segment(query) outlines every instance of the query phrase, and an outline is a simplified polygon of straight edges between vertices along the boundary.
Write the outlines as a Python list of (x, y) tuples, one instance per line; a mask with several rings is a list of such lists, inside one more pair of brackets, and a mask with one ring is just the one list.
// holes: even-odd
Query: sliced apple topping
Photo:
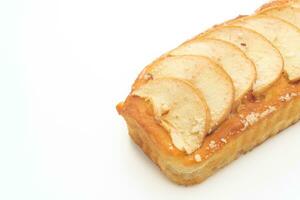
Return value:
[(287, 74), (290, 81), (296, 81), (300, 79), (300, 31), (297, 27), (278, 18), (268, 16), (260, 15), (252, 16), (240, 18), (237, 20), (231, 22), (233, 25), (245, 27), (253, 30), (259, 33), (269, 40), (280, 52), (284, 60), (284, 69)]
[[(288, 6), (296, 8), (300, 8), (300, 0), (276, 0), (279, 1), (280, 6), (281, 5), (287, 4)], [(281, 1), (283, 3), (280, 4)]]
[(231, 110), (233, 102), (234, 94), (234, 90), (232, 82), (230, 78), (224, 70), (220, 67), (207, 58), (199, 56), (170, 56), (162, 59), (145, 69), (147, 75), (148, 73), (154, 79), (165, 77), (172, 77), (185, 80), (190, 82), (198, 89), (199, 89), (204, 96), (211, 114), (211, 119), (210, 130), (215, 129), (227, 116)]
[(205, 56), (211, 59), (224, 69), (231, 78), (232, 79), (235, 91), (235, 96), (234, 101), (237, 102), (249, 91), (251, 90), (256, 77), (256, 73), (254, 64), (248, 59), (242, 51), (233, 45), (227, 42), (219, 40), (213, 39), (195, 39), (185, 43), (169, 53), (172, 55), (200, 55)]
[(261, 12), (258, 12), (261, 14), (270, 16), (277, 17), (298, 27), (299, 29), (300, 27), (300, 8), (295, 8), (288, 6), (278, 6), (280, 7), (269, 8), (271, 9), (266, 9)]
[[(287, 5), (291, 7), (298, 8), (300, 8), (300, 0), (274, 0), (270, 3), (274, 3), (274, 7), (277, 6)], [(277, 2), (279, 3), (276, 3)]]
[(148, 82), (132, 92), (132, 95), (137, 96), (149, 101), (153, 107), (155, 117), (159, 122), (170, 134), (173, 143), (179, 150), (184, 151), (189, 154), (193, 152), (200, 147), (205, 136), (207, 134), (208, 126), (210, 122), (210, 115), (208, 111), (207, 105), (200, 92), (190, 84), (187, 82), (179, 79), (171, 78), (163, 78), (152, 80)]
[(283, 68), (283, 60), (281, 55), (279, 51), (264, 37), (260, 34), (252, 30), (246, 28), (235, 26), (220, 26), (220, 27), (210, 30), (201, 37), (220, 39), (231, 43), (235, 45), (240, 48), (253, 63), (255, 64), (257, 75), (255, 83), (253, 89), (254, 94), (259, 94), (263, 92), (271, 86), (280, 76), (282, 72)]
[(300, 8), (300, 0), (273, 0), (269, 2), (260, 7), (257, 11), (258, 12), (260, 12), (266, 10), (271, 9), (276, 7), (287, 6), (295, 8)]
[(299, 8), (300, 8), (300, 1), (298, 0), (296, 0), (292, 5), (292, 7)]

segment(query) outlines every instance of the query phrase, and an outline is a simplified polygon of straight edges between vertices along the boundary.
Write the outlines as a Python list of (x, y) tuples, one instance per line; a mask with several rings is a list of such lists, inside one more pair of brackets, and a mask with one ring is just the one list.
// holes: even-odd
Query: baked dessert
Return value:
[(130, 136), (173, 182), (184, 185), (196, 184), (201, 182), (221, 168), (272, 136), (296, 122), (300, 119), (300, 5), (300, 0), (277, 0), (263, 6), (252, 15), (239, 17), (216, 26), (184, 43), (178, 47), (166, 53), (144, 68), (136, 80), (129, 95), (124, 102), (118, 104), (117, 109), (127, 123)]

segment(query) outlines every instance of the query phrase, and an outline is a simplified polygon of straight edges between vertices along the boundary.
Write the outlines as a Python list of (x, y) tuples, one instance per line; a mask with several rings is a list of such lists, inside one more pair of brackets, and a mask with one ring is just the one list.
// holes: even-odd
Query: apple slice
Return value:
[(278, 18), (267, 16), (260, 15), (256, 16), (243, 17), (231, 22), (232, 25), (240, 26), (248, 28), (256, 31), (262, 35), (270, 41), (280, 52), (284, 60), (284, 69), (287, 74), (290, 81), (298, 81), (300, 78), (300, 31), (297, 27)]
[(195, 39), (185, 43), (169, 53), (169, 54), (174, 55), (200, 55), (205, 56), (211, 59), (224, 69), (231, 78), (232, 79), (235, 91), (235, 96), (234, 101), (237, 102), (249, 91), (251, 90), (256, 77), (255, 67), (253, 63), (247, 58), (243, 52), (233, 45), (227, 42), (219, 40), (211, 39)]
[(179, 79), (171, 78), (163, 78), (161, 79), (151, 80), (136, 90), (132, 92), (132, 95), (143, 98), (151, 103), (153, 107), (155, 117), (159, 122), (170, 134), (173, 143), (179, 150), (184, 151), (189, 154), (191, 153), (200, 147), (204, 137), (207, 133), (210, 117), (207, 106), (200, 92), (187, 82)]
[(277, 17), (298, 27), (299, 29), (300, 27), (300, 8), (295, 8), (288, 6), (278, 6), (280, 7), (275, 7), (268, 9), (266, 9), (261, 12), (258, 12), (261, 14), (270, 16)]
[(255, 64), (257, 75), (255, 83), (253, 89), (254, 94), (259, 94), (263, 92), (271, 86), (280, 76), (282, 72), (283, 66), (283, 60), (281, 55), (279, 51), (264, 37), (260, 34), (249, 29), (241, 27), (233, 26), (220, 26), (209, 31), (201, 36), (200, 37), (212, 38), (224, 40), (233, 44), (240, 48), (246, 55)]
[(299, 8), (300, 8), (300, 1), (299, 0), (295, 0), (295, 1), (292, 5), (291, 3), (292, 7)]
[(257, 11), (258, 12), (266, 10), (271, 8), (283, 6), (287, 6), (295, 8), (300, 8), (300, 0), (274, 0), (272, 1), (267, 3), (260, 7)]
[(220, 67), (207, 58), (199, 56), (168, 56), (158, 61), (146, 68), (145, 73), (146, 77), (150, 75), (154, 79), (165, 77), (172, 77), (189, 81), (191, 83), (198, 89), (199, 89), (204, 96), (211, 114), (211, 119), (210, 130), (215, 129), (227, 116), (231, 110), (233, 102), (234, 94), (234, 90), (232, 82), (230, 78), (224, 70)]

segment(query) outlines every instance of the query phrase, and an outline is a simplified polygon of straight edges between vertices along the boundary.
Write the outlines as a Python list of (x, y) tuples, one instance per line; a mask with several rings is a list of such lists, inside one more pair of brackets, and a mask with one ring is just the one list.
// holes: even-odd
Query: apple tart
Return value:
[(216, 26), (185, 42), (178, 47), (166, 53), (144, 68), (134, 83), (131, 91), (125, 101), (117, 105), (117, 110), (124, 118), (128, 126), (129, 134), (133, 140), (160, 168), (165, 175), (178, 184), (187, 185), (200, 183), (218, 170), (272, 136), (300, 120), (300, 0), (277, 0), (264, 5), (252, 15), (239, 17)]

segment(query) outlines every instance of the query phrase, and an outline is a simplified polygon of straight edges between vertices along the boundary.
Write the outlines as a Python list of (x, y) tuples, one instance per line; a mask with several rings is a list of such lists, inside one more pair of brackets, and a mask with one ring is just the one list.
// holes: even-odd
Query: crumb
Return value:
[(287, 95), (281, 96), (280, 95), (279, 100), (283, 102), (286, 102), (291, 100), (291, 96), (289, 94), (285, 94)]
[(194, 158), (196, 162), (201, 162), (202, 160), (201, 156), (199, 154), (195, 154)]
[(246, 128), (256, 123), (259, 119), (263, 118), (268, 115), (274, 112), (275, 110), (276, 112), (276, 107), (272, 106), (268, 106), (268, 107), (264, 112), (260, 113), (251, 112), (250, 114), (245, 117), (245, 119), (241, 118), (243, 119), (240, 120), (243, 125), (243, 128), (240, 130), (242, 131), (246, 130)]
[(254, 112), (251, 112), (250, 114), (245, 117), (247, 118), (245, 118), (250, 125), (252, 125), (257, 122), (259, 118), (259, 114)]
[(298, 96), (298, 94), (296, 93), (289, 93), (283, 96), (280, 96), (279, 99), (280, 101), (285, 102), (289, 101), (294, 97)]
[(146, 80), (153, 80), (153, 75), (149, 73), (147, 73), (142, 77)]
[(169, 144), (169, 150), (173, 150), (174, 148), (172, 144)]
[(217, 146), (215, 141), (213, 140), (211, 140), (209, 144), (210, 149), (212, 149), (216, 147)]
[(276, 108), (273, 106), (268, 106), (267, 110), (266, 110), (260, 114), (261, 119), (262, 118), (270, 114), (275, 111), (276, 111)]
[(221, 138), (221, 142), (225, 143), (226, 145), (227, 141), (225, 138)]
[(298, 96), (297, 93), (291, 93), (291, 96), (294, 97)]

